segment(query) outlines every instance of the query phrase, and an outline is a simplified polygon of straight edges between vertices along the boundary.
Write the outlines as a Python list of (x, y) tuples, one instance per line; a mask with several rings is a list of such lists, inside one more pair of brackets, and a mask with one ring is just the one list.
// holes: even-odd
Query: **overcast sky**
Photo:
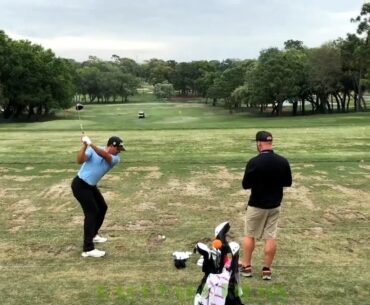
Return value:
[(13, 39), (26, 39), (52, 49), (56, 55), (81, 61), (86, 60), (90, 54), (106, 60), (114, 54), (123, 57), (128, 57), (140, 62), (149, 58), (172, 59), (179, 61), (205, 60), (234, 58), (245, 59), (257, 58), (261, 50), (271, 47), (282, 48), (286, 39), (302, 40), (307, 47), (317, 47), (328, 41), (346, 37), (346, 33), (354, 33), (357, 26), (349, 21), (359, 14), (364, 0), (8, 0), (0, 0), (0, 29)]

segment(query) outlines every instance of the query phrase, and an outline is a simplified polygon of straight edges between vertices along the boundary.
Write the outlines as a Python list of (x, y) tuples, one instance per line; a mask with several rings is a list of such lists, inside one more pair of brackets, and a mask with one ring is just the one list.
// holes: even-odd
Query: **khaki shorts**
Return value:
[(276, 239), (278, 221), (280, 213), (280, 206), (276, 208), (272, 209), (264, 209), (248, 206), (247, 208), (245, 222), (245, 235), (259, 239), (267, 240), (270, 239)]

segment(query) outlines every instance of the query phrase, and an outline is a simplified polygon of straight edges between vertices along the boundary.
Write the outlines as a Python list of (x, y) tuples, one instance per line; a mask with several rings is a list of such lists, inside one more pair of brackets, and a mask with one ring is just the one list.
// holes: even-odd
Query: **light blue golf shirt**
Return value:
[(109, 164), (105, 159), (100, 156), (90, 147), (88, 147), (84, 154), (88, 157), (88, 160), (84, 162), (79, 171), (77, 175), (81, 179), (90, 185), (95, 186), (105, 174), (117, 164), (120, 160), (119, 155), (112, 155), (112, 164)]

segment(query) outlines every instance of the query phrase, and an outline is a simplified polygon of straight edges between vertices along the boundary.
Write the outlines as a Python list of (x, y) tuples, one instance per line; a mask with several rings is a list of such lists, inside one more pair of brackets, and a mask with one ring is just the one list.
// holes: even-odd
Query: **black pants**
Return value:
[(99, 190), (96, 186), (91, 186), (85, 182), (77, 176), (73, 179), (71, 187), (73, 192), (74, 197), (78, 200), (83, 210), (85, 216), (84, 221), (84, 236), (83, 251), (90, 251), (94, 249), (93, 238), (98, 232), (104, 220), (107, 209), (107, 205), (102, 195)]

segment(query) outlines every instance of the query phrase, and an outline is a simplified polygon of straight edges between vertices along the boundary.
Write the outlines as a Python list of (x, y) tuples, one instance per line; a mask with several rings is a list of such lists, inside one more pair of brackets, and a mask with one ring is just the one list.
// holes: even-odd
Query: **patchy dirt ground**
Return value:
[[(103, 178), (104, 184), (108, 189), (103, 188), (102, 192), (108, 203), (120, 201), (131, 206), (138, 214), (162, 209), (179, 209), (184, 206), (183, 200), (171, 200), (166, 207), (159, 203), (165, 197), (171, 197), (180, 199), (185, 197), (200, 198), (211, 201), (215, 199), (214, 185), (223, 190), (232, 201), (242, 212), (250, 192), (238, 188), (242, 177), (242, 171), (230, 171), (226, 166), (212, 166), (209, 171), (191, 171), (191, 179), (184, 180), (177, 178), (166, 179), (166, 177), (158, 166), (146, 166), (144, 167), (128, 167), (121, 175), (126, 178), (135, 180), (135, 176), (139, 173), (144, 174), (145, 181), (140, 182), (140, 187), (132, 194), (131, 199), (121, 195), (119, 185), (122, 179), (119, 174), (109, 174)], [(294, 180), (293, 187), (286, 188), (284, 201), (312, 212), (322, 210), (324, 214), (324, 220), (330, 223), (344, 219), (364, 222), (368, 220), (366, 209), (370, 200), (370, 194), (360, 189), (352, 189), (328, 180), (326, 171), (315, 170), (313, 175), (308, 177), (300, 174), (300, 168), (312, 168), (312, 165), (308, 164), (301, 167), (295, 166), (294, 171)], [(80, 207), (71, 193), (70, 184), (72, 178), (69, 177), (38, 191), (31, 188), (26, 192), (22, 186), (13, 187), (15, 183), (29, 186), (40, 177), (33, 175), (27, 176), (14, 174), (22, 172), (16, 169), (0, 167), (0, 172), (5, 173), (0, 179), (6, 182), (4, 187), (0, 189), (0, 197), (6, 201), (11, 199), (12, 203), (6, 209), (7, 213), (11, 214), (11, 218), (8, 224), (12, 232), (18, 231), (30, 220), (32, 215), (39, 212), (42, 207), (39, 201), (48, 203), (45, 210), (54, 213), (79, 212)], [(316, 195), (315, 190), (312, 186), (312, 180), (334, 191), (340, 200), (348, 202), (347, 207), (337, 207), (323, 208)], [(155, 221), (139, 220), (126, 225), (128, 230), (143, 230), (156, 228)], [(68, 169), (46, 169), (40, 172), (44, 174), (63, 173), (69, 174), (76, 171)], [(78, 224), (82, 222), (82, 217), (78, 215), (71, 216), (70, 224)], [(165, 179), (158, 188), (152, 189), (149, 181), (157, 182), (161, 178)], [(117, 225), (110, 224), (111, 229), (117, 228)], [(25, 167), (31, 171), (35, 167)], [(361, 167), (368, 169), (365, 165)]]

